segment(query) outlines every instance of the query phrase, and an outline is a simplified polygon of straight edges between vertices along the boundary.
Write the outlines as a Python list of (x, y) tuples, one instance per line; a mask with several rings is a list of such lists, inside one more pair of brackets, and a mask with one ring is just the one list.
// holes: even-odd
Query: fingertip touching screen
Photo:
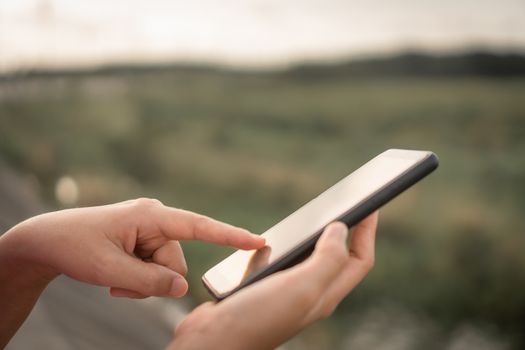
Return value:
[(260, 250), (242, 251), (237, 251), (209, 270), (204, 276), (205, 283), (218, 295), (226, 294), (241, 285), (244, 281), (280, 259), (296, 247), (320, 232), (328, 223), (341, 219), (344, 215), (429, 157), (433, 153), (424, 151), (398, 150), (393, 149), (384, 152), (371, 160), (350, 174), (262, 234), (266, 241), (266, 246)]

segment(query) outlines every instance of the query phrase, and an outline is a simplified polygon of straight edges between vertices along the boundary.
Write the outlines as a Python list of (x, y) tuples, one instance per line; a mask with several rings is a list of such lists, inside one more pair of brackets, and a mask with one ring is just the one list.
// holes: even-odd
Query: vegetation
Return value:
[[(27, 176), (28, 186), (34, 186), (52, 207), (60, 207), (54, 196), (55, 183), (62, 175), (70, 175), (79, 186), (79, 205), (96, 205), (142, 196), (158, 197), (166, 204), (200, 212), (260, 233), (370, 158), (388, 148), (431, 149), (439, 155), (441, 163), (439, 170), (382, 210), (375, 270), (340, 307), (332, 319), (314, 327), (295, 343), (299, 348), (324, 347), (381, 348), (362, 334), (397, 338), (387, 330), (410, 335), (402, 348), (454, 348), (471, 329), (495, 349), (525, 347), (525, 220), (525, 78), (510, 74), (411, 74), (409, 65), (407, 74), (360, 74), (342, 64), (346, 73), (329, 66), (306, 66), (278, 72), (244, 72), (192, 67), (160, 67), (156, 69), (109, 69), (93, 72), (66, 72), (3, 77), (0, 81), (0, 156)], [(189, 242), (184, 244), (190, 268), (191, 295), (197, 303), (208, 298), (199, 280), (203, 272), (231, 251), (201, 243)]]

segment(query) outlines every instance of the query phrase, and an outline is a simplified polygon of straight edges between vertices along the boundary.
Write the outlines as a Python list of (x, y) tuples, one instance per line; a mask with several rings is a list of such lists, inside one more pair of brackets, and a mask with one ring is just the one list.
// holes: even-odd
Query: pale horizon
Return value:
[(87, 3), (70, 0), (3, 0), (0, 4), (0, 71), (35, 68), (86, 67), (124, 63), (178, 62), (214, 64), (238, 67), (273, 67), (308, 61), (325, 61), (367, 56), (395, 54), (408, 50), (436, 53), (465, 51), (478, 48), (502, 52), (525, 52), (525, 2), (516, 0), (482, 1), (465, 0), (460, 3), (450, 0), (434, 1), (398, 0), (391, 2), (370, 1), (365, 3), (337, 0), (305, 0), (273, 1), (247, 0), (242, 2), (231, 0), (214, 1), (210, 0), (189, 2), (153, 0), (124, 0), (108, 2), (96, 0)]

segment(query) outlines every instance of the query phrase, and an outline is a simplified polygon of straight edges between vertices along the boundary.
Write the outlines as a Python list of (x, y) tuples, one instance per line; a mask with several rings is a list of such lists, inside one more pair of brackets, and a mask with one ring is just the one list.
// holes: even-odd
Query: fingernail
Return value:
[(183, 277), (181, 276), (176, 276), (173, 280), (171, 285), (170, 294), (174, 296), (180, 296), (184, 294), (185, 294), (187, 288), (187, 284)]
[(347, 236), (348, 230), (347, 226), (344, 224), (340, 222), (337, 222), (333, 224), (331, 229), (333, 232), (333, 234), (337, 235), (343, 240), (345, 240)]

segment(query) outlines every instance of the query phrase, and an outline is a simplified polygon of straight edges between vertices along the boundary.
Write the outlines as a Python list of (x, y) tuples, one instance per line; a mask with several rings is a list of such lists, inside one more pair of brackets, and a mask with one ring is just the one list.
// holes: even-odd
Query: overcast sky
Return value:
[(0, 0), (0, 70), (24, 67), (104, 64), (121, 61), (168, 60), (196, 61), (248, 66), (280, 65), (303, 60), (335, 59), (348, 56), (394, 52), (409, 48), (417, 48), (436, 51), (482, 46), (505, 50), (525, 50), (525, 0), (308, 0), (95, 0)]

